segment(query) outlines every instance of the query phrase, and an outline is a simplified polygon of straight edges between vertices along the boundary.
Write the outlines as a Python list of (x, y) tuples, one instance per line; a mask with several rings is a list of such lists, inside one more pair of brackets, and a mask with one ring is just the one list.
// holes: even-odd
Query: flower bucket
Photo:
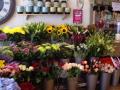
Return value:
[(98, 79), (98, 75), (96, 74), (88, 74), (87, 77), (87, 90), (96, 90), (97, 81)]
[(74, 52), (74, 56), (76, 64), (77, 63), (79, 63), (83, 60), (81, 56), (78, 52)]
[(74, 78), (68, 78), (68, 90), (77, 90), (77, 84), (78, 78), (76, 77), (72, 77)]
[(116, 69), (113, 73), (113, 76), (112, 79), (113, 77), (112, 81), (113, 79), (112, 83), (113, 87), (114, 86), (118, 85), (120, 77), (120, 69)]
[(54, 80), (53, 79), (47, 80), (46, 78), (44, 85), (45, 90), (54, 90)]
[(100, 90), (108, 90), (110, 84), (111, 74), (112, 73), (108, 73), (102, 72), (102, 74), (100, 78)]

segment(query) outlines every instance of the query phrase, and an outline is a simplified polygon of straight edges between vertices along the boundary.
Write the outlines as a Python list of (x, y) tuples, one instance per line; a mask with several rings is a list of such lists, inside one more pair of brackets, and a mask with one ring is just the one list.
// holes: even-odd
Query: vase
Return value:
[(77, 90), (77, 84), (78, 78), (76, 77), (71, 77), (73, 78), (68, 78), (68, 90)]
[(116, 69), (113, 73), (113, 77), (112, 81), (113, 79), (112, 84), (113, 86), (117, 86), (119, 82), (120, 76), (120, 69)]
[(110, 82), (111, 76), (111, 74), (109, 73), (102, 72), (100, 79), (100, 90), (108, 90)]
[[(98, 75), (96, 74), (91, 74), (93, 73), (87, 75), (87, 90), (96, 90), (97, 81), (98, 79)], [(92, 83), (91, 84), (91, 82), (92, 82)]]
[(44, 85), (45, 90), (54, 90), (54, 80), (52, 79), (48, 79), (50, 80), (46, 79)]
[(81, 56), (78, 52), (75, 51), (74, 54), (75, 62), (78, 63), (79, 63), (83, 60)]
[(17, 6), (17, 8), (16, 9), (18, 14), (20, 14), (24, 13), (24, 6)]

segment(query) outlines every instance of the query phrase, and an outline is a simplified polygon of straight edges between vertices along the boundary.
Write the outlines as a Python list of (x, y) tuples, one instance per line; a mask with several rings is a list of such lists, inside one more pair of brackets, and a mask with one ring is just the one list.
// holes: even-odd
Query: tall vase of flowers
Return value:
[(116, 68), (112, 67), (114, 66), (106, 63), (105, 64), (101, 64), (101, 72), (102, 70), (100, 81), (100, 90), (108, 90), (110, 83), (111, 76), (112, 74), (115, 69)]
[(79, 64), (73, 63), (65, 63), (63, 66), (63, 70), (65, 70), (67, 72), (68, 76), (68, 90), (76, 90), (77, 88), (78, 77), (80, 74), (80, 72), (83, 68), (83, 66)]
[[(100, 70), (100, 62), (94, 59), (95, 60), (93, 60), (89, 63), (86, 61), (82, 61), (82, 65), (84, 66), (84, 72), (87, 73), (86, 79), (87, 81), (87, 90), (96, 90), (96, 87), (98, 79), (98, 74)], [(92, 80), (92, 84), (91, 82)]]

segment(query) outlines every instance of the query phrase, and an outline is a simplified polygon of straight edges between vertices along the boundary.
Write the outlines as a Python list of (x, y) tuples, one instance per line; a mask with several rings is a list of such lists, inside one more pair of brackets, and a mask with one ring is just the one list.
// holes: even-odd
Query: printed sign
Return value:
[(79, 9), (74, 9), (73, 12), (73, 23), (79, 24), (82, 23), (83, 11)]
[(120, 11), (120, 3), (118, 2), (112, 2), (112, 5), (113, 11)]

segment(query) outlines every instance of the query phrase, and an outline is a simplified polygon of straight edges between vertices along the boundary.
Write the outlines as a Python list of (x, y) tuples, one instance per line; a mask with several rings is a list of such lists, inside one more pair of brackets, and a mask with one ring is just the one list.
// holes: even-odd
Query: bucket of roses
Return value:
[[(87, 74), (86, 76), (87, 84), (87, 90), (96, 90), (97, 80), (98, 82), (98, 76), (100, 69), (100, 62), (97, 60), (95, 59), (93, 60), (89, 63), (85, 60), (81, 62), (84, 67), (83, 72)], [(91, 82), (92, 80), (92, 84)]]
[(79, 76), (81, 71), (83, 70), (83, 66), (81, 64), (73, 63), (65, 63), (62, 67), (64, 71), (66, 71), (68, 79), (68, 90), (76, 90), (77, 88), (78, 76)]

